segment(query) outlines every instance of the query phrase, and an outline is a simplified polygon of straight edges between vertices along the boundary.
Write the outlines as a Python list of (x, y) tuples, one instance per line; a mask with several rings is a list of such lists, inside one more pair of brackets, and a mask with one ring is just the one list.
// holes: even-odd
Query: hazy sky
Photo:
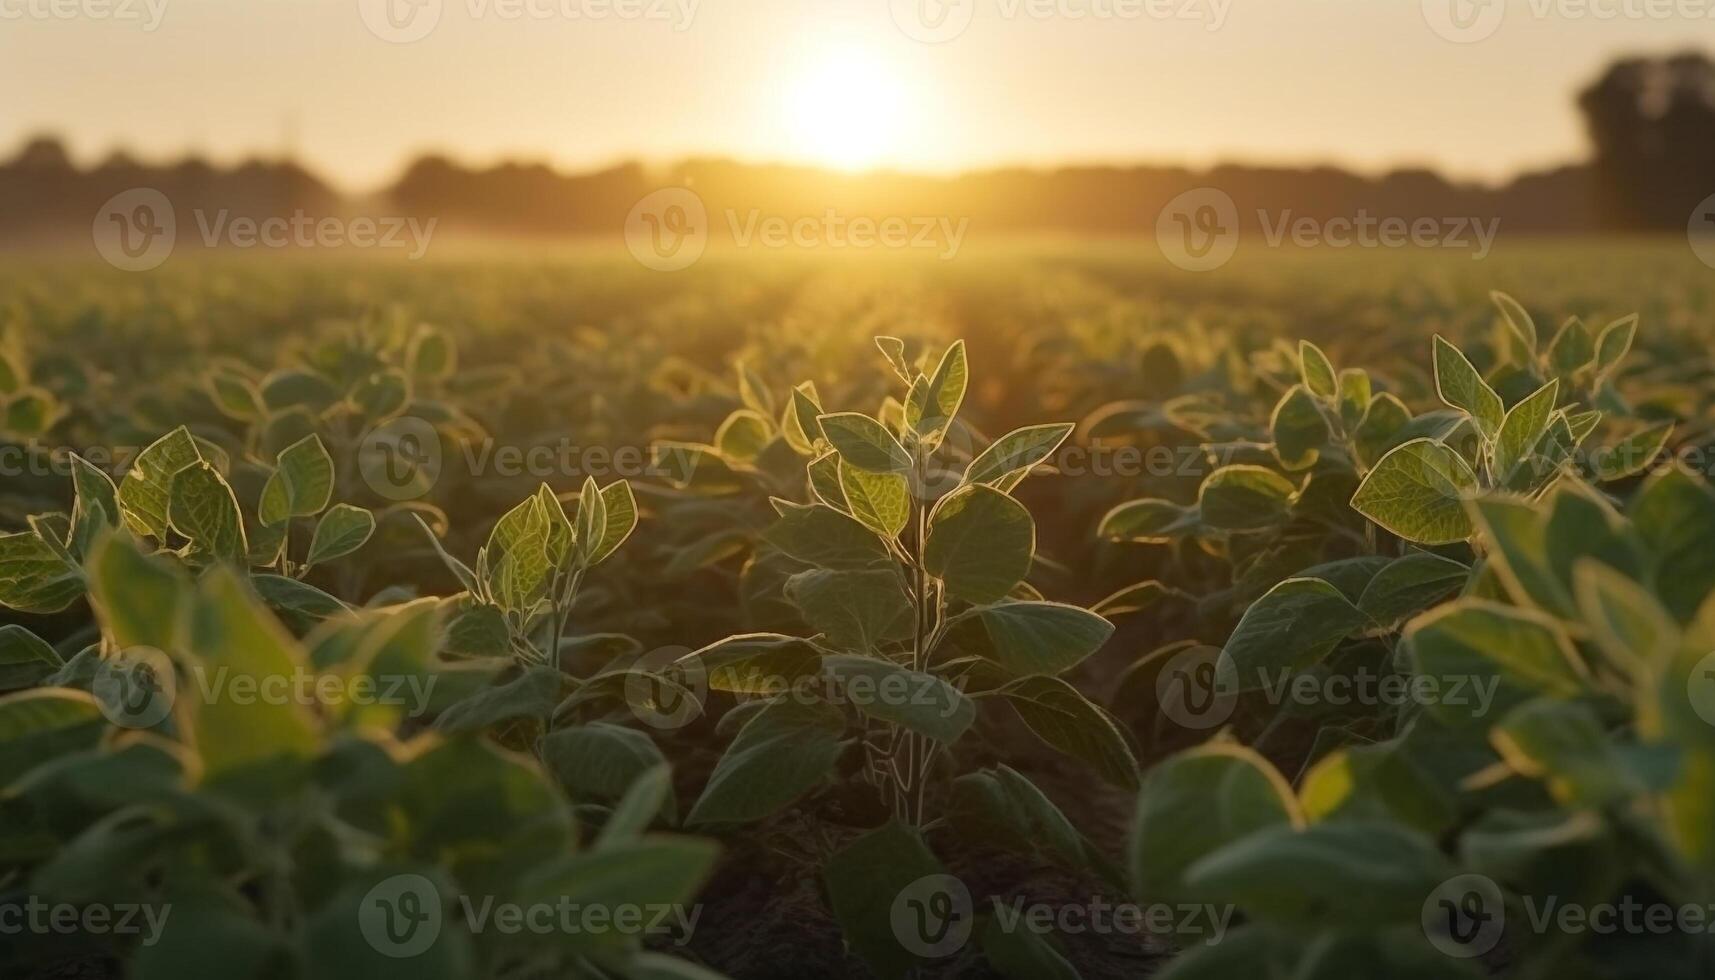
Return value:
[[(1477, 43), (1456, 43), (1430, 27), (1436, 8), (1474, 0), (953, 0), (740, 0), (0, 0), (0, 154), (37, 129), (65, 133), (79, 159), (93, 160), (122, 145), (158, 159), (192, 148), (223, 160), (292, 145), (310, 165), (350, 189), (371, 189), (390, 179), (412, 153), (433, 148), (476, 162), (516, 155), (576, 167), (698, 153), (933, 170), (1070, 161), (1331, 161), (1366, 169), (1432, 163), (1460, 176), (1490, 177), (1582, 156), (1585, 143), (1572, 95), (1617, 54), (1715, 47), (1715, 18), (1648, 18), (1649, 10), (1715, 11), (1715, 0), (1506, 0), (1506, 8), (1466, 7)], [(97, 13), (123, 7), (134, 19), (98, 18)], [(914, 39), (960, 28), (943, 44)], [(385, 41), (425, 30), (412, 44)]]

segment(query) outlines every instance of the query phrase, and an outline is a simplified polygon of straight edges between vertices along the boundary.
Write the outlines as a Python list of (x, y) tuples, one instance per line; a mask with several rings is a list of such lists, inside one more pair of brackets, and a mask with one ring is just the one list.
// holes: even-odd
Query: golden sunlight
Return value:
[(896, 69), (870, 51), (852, 48), (820, 52), (797, 72), (786, 93), (785, 136), (794, 154), (805, 160), (850, 172), (881, 164), (899, 149), (908, 109), (905, 87)]

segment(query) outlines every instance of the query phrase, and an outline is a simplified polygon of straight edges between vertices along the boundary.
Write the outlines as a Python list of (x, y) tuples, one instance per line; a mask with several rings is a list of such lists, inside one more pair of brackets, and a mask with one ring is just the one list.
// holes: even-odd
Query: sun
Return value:
[(895, 68), (871, 52), (853, 47), (827, 51), (804, 66), (791, 83), (786, 94), (785, 132), (795, 156), (840, 170), (855, 171), (872, 167), (892, 157), (898, 149), (909, 108), (903, 83)]

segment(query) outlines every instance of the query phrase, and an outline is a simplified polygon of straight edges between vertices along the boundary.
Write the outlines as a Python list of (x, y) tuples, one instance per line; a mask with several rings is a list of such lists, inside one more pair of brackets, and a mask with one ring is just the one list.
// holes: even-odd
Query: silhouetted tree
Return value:
[(1615, 63), (1596, 83), (1582, 93), (1579, 100), (1595, 150), (1594, 161), (1598, 212), (1603, 227), (1622, 230), (1683, 230), (1697, 204), (1715, 192), (1715, 63), (1700, 53), (1688, 53), (1664, 59), (1632, 58)]

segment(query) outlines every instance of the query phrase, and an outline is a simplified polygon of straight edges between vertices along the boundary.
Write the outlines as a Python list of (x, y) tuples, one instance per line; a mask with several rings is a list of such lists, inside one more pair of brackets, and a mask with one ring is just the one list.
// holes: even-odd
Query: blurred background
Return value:
[[(1396, 0), (457, 0), (0, 0), (0, 86), (17, 95), (0, 114), (0, 244), (85, 249), (105, 203), (137, 187), (161, 191), (179, 213), (180, 243), (226, 244), (217, 224), (238, 217), (414, 217), (442, 236), (619, 236), (640, 201), (663, 188), (689, 188), (708, 209), (711, 238), (745, 237), (755, 214), (963, 220), (970, 241), (1022, 234), (1120, 235), (1153, 230), (1169, 202), (1190, 189), (1214, 186), (1234, 201), (1241, 229), (1267, 232), (1271, 212), (1320, 221), (1349, 216), (1493, 220), (1504, 236), (1686, 231), (1715, 187), (1715, 0)], [(189, 210), (204, 234), (184, 235)]]

